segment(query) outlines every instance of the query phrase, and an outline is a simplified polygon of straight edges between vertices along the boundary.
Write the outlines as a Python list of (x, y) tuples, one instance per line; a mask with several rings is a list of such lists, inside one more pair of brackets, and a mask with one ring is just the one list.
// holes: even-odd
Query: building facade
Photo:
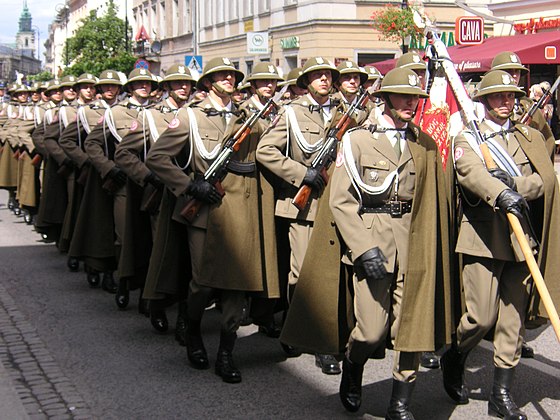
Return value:
[[(161, 47), (158, 55), (151, 52), (153, 60), (148, 56), (153, 71), (166, 70), (172, 63), (185, 61), (185, 57), (200, 55), (204, 63), (215, 57), (224, 56), (230, 57), (237, 67), (246, 73), (250, 72), (254, 64), (260, 61), (271, 61), (285, 72), (302, 65), (309, 57), (322, 55), (335, 62), (349, 59), (365, 64), (390, 58), (401, 53), (401, 45), (384, 40), (371, 26), (371, 16), (374, 11), (389, 5), (399, 7), (404, 3), (400, 0), (373, 1), (369, 0), (133, 0), (132, 12), (138, 32), (142, 26), (150, 37), (150, 42), (157, 41)], [(425, 13), (437, 20), (439, 26), (445, 32), (454, 32), (455, 18), (466, 13), (449, 0), (423, 1)], [(259, 33), (257, 40), (268, 47), (256, 52), (249, 52), (248, 47), (253, 47), (250, 33)]]

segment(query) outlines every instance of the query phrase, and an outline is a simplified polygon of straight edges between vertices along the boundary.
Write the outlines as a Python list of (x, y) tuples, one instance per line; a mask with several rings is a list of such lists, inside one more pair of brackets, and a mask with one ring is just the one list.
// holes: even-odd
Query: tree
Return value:
[[(67, 40), (64, 55), (72, 65), (64, 70), (64, 74), (71, 74), (77, 76), (87, 72), (97, 74), (106, 69), (111, 69), (127, 73), (131, 71), (136, 60), (130, 50), (126, 51), (125, 32), (125, 22), (117, 16), (117, 9), (112, 0), (107, 3), (107, 12), (101, 17), (97, 17), (97, 11), (91, 11), (89, 16), (81, 20), (81, 26), (75, 31), (73, 36)], [(131, 38), (131, 28), (127, 27), (128, 37)]]
[(43, 82), (51, 80), (53, 77), (51, 72), (47, 70), (46, 70), (34, 75), (29, 75), (27, 78), (28, 81), (33, 82)]

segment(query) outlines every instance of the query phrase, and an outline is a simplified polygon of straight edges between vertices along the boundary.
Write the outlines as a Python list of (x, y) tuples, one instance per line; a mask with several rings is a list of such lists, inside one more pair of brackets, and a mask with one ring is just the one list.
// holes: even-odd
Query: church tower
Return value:
[(36, 57), (35, 34), (32, 28), (32, 17), (29, 11), (27, 4), (27, 0), (24, 0), (23, 10), (20, 17), (19, 22), (19, 30), (16, 36), (16, 49), (21, 50), (22, 54), (28, 56), (32, 57)]

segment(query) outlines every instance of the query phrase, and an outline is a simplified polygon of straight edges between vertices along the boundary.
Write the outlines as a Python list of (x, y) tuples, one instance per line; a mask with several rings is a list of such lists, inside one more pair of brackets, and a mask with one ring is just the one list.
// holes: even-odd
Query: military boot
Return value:
[(469, 352), (459, 352), (455, 344), (453, 344), (451, 348), (446, 351), (441, 358), (440, 362), (443, 375), (443, 381), (445, 390), (450, 397), (452, 399), (458, 404), (466, 404), (469, 402), (468, 391), (464, 383), (464, 377), (465, 363)]
[(393, 386), (391, 399), (385, 418), (387, 420), (414, 420), (414, 417), (409, 410), (409, 406), (412, 394), (416, 382), (404, 382), (393, 380)]
[(129, 300), (129, 294), (128, 283), (126, 278), (119, 279), (118, 288), (115, 296), (115, 300), (116, 304), (119, 309), (124, 309), (128, 306)]
[(103, 273), (102, 282), (101, 286), (103, 290), (109, 293), (113, 294), (117, 292), (118, 288), (118, 287), (114, 279), (112, 271), (108, 271)]
[(77, 258), (73, 257), (68, 257), (67, 261), (67, 265), (68, 269), (72, 272), (77, 272), (79, 269), (79, 261)]
[(201, 370), (210, 368), (207, 354), (201, 334), (201, 320), (197, 320), (187, 319), (186, 323), (187, 327), (185, 336), (185, 340), (188, 360), (194, 368)]
[(354, 412), (358, 411), (361, 405), (361, 397), (362, 379), (364, 367), (364, 364), (352, 362), (347, 356), (344, 357), (342, 368), (342, 376), (339, 391), (339, 395), (342, 403), (346, 410), (350, 412)]
[(89, 268), (88, 267), (86, 271), (87, 273), (87, 281), (91, 288), (95, 288), (99, 286), (100, 284), (100, 277), (99, 272), (93, 269)]
[(158, 300), (151, 300), (149, 304), (150, 323), (157, 332), (162, 333), (167, 332), (168, 328), (168, 320), (166, 315), (165, 306), (165, 302)]
[(439, 359), (438, 358), (435, 352), (423, 352), (421, 358), (420, 363), (422, 367), (430, 369), (436, 369), (440, 367)]
[(223, 381), (227, 383), (238, 383), (242, 381), (241, 373), (234, 364), (232, 354), (235, 342), (237, 336), (235, 332), (227, 332), (221, 331), (220, 344), (218, 351), (215, 368), (215, 373), (222, 378)]
[(495, 368), (493, 386), (488, 405), (488, 414), (493, 416), (510, 420), (526, 420), (527, 418), (526, 414), (520, 410), (512, 399), (510, 392), (514, 374), (514, 368), (505, 369), (503, 368)]

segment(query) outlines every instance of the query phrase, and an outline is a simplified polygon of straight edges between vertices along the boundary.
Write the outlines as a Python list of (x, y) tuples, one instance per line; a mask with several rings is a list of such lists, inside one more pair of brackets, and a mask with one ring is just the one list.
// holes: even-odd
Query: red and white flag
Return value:
[(414, 121), (424, 131), (432, 137), (437, 144), (441, 156), (443, 167), (445, 170), (450, 151), (450, 137), (457, 134), (463, 127), (458, 106), (452, 91), (448, 85), (447, 80), (443, 77), (435, 76), (430, 91), (429, 98), (419, 100), (418, 111)]

